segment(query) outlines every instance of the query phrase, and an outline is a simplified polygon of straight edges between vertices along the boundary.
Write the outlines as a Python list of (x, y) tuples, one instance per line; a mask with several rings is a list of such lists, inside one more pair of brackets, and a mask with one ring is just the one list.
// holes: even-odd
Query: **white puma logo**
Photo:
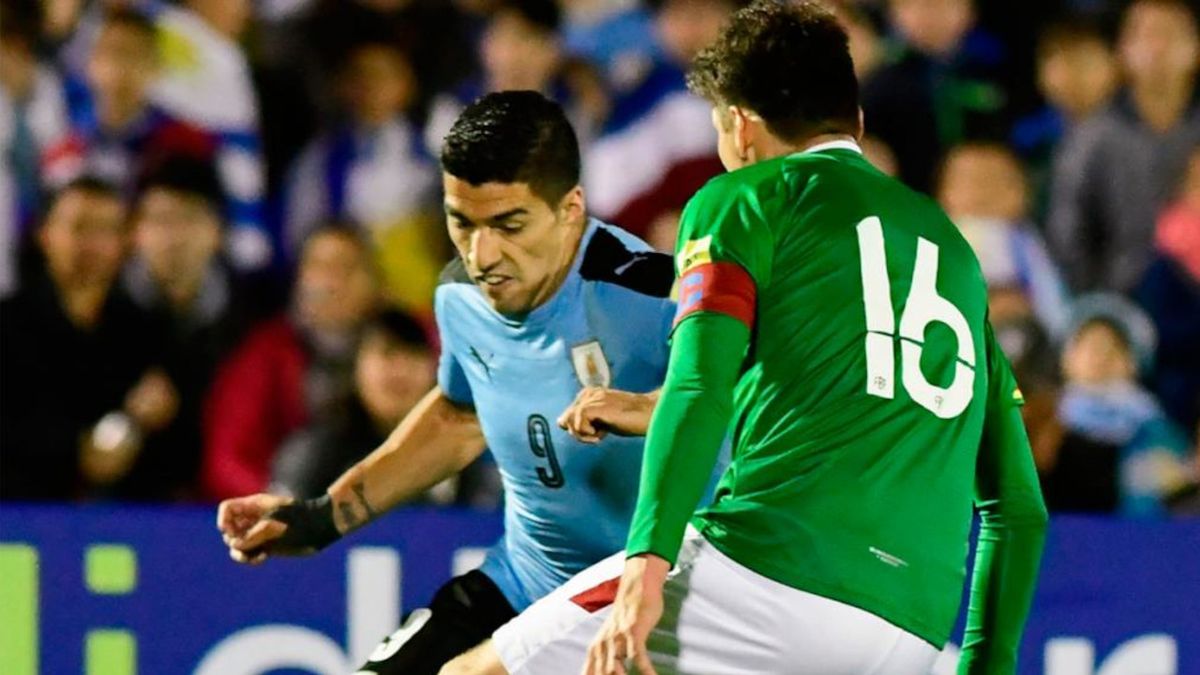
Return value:
[(635, 264), (640, 261), (648, 258), (648, 255), (644, 253), (635, 253), (631, 259), (625, 263), (619, 266), (614, 270), (617, 275), (621, 275), (622, 274)]

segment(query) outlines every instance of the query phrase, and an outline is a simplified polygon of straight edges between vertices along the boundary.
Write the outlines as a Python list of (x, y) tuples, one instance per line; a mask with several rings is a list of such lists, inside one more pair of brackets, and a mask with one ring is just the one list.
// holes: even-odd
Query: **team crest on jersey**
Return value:
[(584, 386), (609, 387), (611, 383), (611, 370), (602, 348), (598, 340), (591, 341), (572, 347), (571, 354), (575, 371), (580, 384)]
[(699, 239), (687, 240), (680, 249), (676, 257), (678, 270), (680, 275), (699, 265), (711, 262), (710, 250), (712, 241), (712, 235), (708, 235)]

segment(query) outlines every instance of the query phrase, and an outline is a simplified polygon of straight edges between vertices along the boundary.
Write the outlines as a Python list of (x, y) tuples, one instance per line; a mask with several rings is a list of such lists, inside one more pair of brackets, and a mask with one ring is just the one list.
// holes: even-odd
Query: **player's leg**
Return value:
[(486, 641), (495, 630), (517, 614), (488, 576), (476, 570), (451, 580), (438, 590), (428, 608), (418, 609), (409, 616), (404, 625), (379, 645), (356, 675), (436, 675), (442, 667), (456, 657)]
[[(795, 675), (926, 675), (936, 658), (937, 649), (869, 612), (769, 580), (729, 559), (694, 533), (687, 541), (664, 589), (664, 617), (646, 645), (658, 673), (688, 673), (719, 675), (754, 673), (787, 673)], [(579, 671), (590, 644), (610, 610), (624, 558), (619, 554), (588, 570), (499, 629), (492, 638), (499, 657), (512, 675), (550, 675)]]

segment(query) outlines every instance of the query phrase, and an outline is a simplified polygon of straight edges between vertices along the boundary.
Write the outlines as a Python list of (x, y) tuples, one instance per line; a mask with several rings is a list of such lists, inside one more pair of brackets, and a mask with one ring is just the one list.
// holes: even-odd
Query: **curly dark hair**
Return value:
[(832, 13), (820, 4), (810, 0), (759, 0), (735, 14), (717, 41), (697, 55), (688, 74), (688, 87), (717, 106), (732, 105), (748, 107), (763, 118), (771, 132), (785, 140), (800, 140), (804, 137), (826, 133), (855, 133), (858, 128), (859, 89), (848, 47), (848, 38)]

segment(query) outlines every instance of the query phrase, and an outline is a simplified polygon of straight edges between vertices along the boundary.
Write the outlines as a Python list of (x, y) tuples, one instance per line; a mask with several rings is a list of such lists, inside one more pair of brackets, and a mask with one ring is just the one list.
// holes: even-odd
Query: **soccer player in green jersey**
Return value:
[[(639, 499), (626, 551), (587, 570), (493, 634), (493, 654), (471, 654), (446, 672), (585, 673), (742, 673), (926, 675), (949, 636), (958, 610), (973, 512), (982, 519), (960, 672), (1011, 674), (1034, 587), (1047, 519), (1020, 413), (1021, 395), (987, 322), (986, 286), (971, 248), (934, 202), (872, 168), (856, 146), (862, 130), (857, 88), (845, 36), (829, 12), (813, 2), (759, 1), (738, 13), (717, 42), (697, 57), (689, 84), (713, 103), (721, 158), (729, 171), (696, 193), (683, 214), (677, 250), (679, 301), (667, 379), (649, 430)], [(711, 505), (692, 516), (726, 430), (734, 435), (734, 456)]]

